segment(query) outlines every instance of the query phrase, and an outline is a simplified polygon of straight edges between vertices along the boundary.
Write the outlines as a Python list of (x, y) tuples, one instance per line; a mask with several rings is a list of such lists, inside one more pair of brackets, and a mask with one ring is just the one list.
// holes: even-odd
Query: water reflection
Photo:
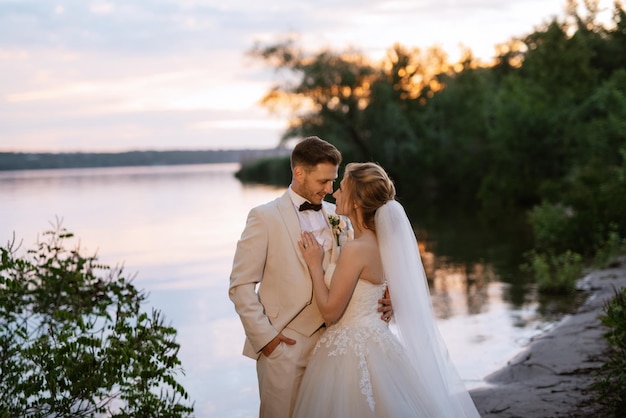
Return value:
[[(456, 315), (474, 315), (488, 310), (489, 299), (488, 294), (489, 284), (496, 282), (497, 278), (491, 266), (483, 264), (474, 264), (470, 272), (467, 266), (441, 265), (431, 269), (429, 282), (434, 309), (437, 318), (446, 319)], [(456, 300), (450, 295), (456, 295), (463, 296)]]
[[(243, 229), (249, 209), (280, 196), (285, 189), (259, 186), (244, 186), (233, 177), (237, 164), (27, 171), (0, 173), (0, 241), (7, 242), (14, 233), (29, 249), (39, 233), (49, 229), (57, 216), (63, 219), (64, 226), (76, 235), (87, 252), (97, 251), (101, 262), (114, 265), (123, 262), (126, 272), (137, 273), (134, 284), (150, 293), (149, 304), (162, 311), (178, 332), (181, 360), (186, 371), (181, 382), (195, 402), (197, 418), (257, 416), (258, 402), (255, 363), (240, 354), (244, 339), (243, 329), (227, 294), (229, 274), (237, 240)], [(481, 386), (485, 375), (503, 365), (533, 336), (549, 325), (534, 291), (515, 270), (519, 261), (520, 232), (512, 221), (494, 225), (466, 214), (408, 212), (415, 226), (441, 332), (465, 382), (470, 387)]]

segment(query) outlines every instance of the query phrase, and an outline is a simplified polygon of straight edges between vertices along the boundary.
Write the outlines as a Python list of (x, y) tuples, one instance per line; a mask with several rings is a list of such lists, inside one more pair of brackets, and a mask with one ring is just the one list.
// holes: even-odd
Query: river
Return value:
[[(243, 229), (249, 208), (282, 195), (285, 189), (265, 186), (243, 186), (233, 175), (237, 164), (209, 164), (203, 165), (43, 170), (0, 172), (0, 244), (14, 239), (25, 248), (33, 248), (39, 234), (52, 229), (57, 222), (74, 234), (85, 254), (97, 253), (100, 261), (110, 265), (122, 264), (127, 275), (135, 275), (134, 284), (149, 293), (148, 307), (158, 308), (178, 331), (177, 341), (181, 344), (180, 357), (186, 373), (178, 377), (195, 403), (196, 417), (253, 417), (257, 415), (258, 397), (254, 362), (240, 354), (244, 337), (242, 327), (227, 294), (229, 275), (236, 243)], [(462, 377), (469, 389), (484, 385), (483, 377), (504, 365), (534, 336), (551, 326), (556, 318), (543, 312), (533, 292), (526, 290), (520, 293), (518, 286), (506, 277), (498, 258), (498, 248), (492, 241), (482, 239), (482, 226), (460, 221), (456, 218), (430, 227), (425, 218), (411, 220), (416, 227), (440, 330)], [(453, 243), (473, 254), (464, 260), (454, 256), (459, 252), (448, 244)]]

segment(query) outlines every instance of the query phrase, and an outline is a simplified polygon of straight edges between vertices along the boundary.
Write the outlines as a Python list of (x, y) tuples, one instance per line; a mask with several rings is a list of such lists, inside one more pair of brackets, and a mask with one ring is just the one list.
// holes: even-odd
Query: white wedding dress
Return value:
[[(384, 293), (386, 284), (376, 285), (364, 280), (359, 280), (345, 312), (340, 320), (326, 329), (317, 345), (302, 382), (293, 417), (312, 418), (416, 417), (437, 417), (437, 408), (428, 397), (428, 382), (423, 381), (411, 370), (409, 361), (404, 350), (396, 336), (391, 332), (387, 323), (383, 321), (377, 311), (378, 301)], [(327, 269), (325, 280), (328, 286), (334, 268), (333, 264)]]
[[(388, 324), (379, 317), (378, 302), (385, 289), (385, 284), (376, 285), (364, 280), (358, 280), (355, 290), (343, 316), (322, 334), (304, 375), (295, 408), (294, 417), (309, 418), (353, 418), (380, 417), (399, 418), (410, 417), (433, 418), (476, 418), (480, 416), (451, 359), (437, 327), (430, 299), (430, 295), (414, 232), (403, 208), (397, 201), (391, 200), (376, 211), (376, 228), (385, 278), (391, 294), (397, 333), (392, 333)], [(324, 275), (328, 287), (335, 266), (331, 264)]]

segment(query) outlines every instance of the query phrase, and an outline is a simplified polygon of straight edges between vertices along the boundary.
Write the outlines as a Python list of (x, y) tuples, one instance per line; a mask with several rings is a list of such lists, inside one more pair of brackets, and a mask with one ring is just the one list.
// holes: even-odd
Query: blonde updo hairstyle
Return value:
[(376, 210), (390, 200), (394, 199), (396, 194), (395, 186), (383, 168), (374, 163), (369, 162), (365, 163), (351, 163), (347, 164), (344, 172), (344, 179), (349, 186), (348, 201), (350, 205), (356, 204), (361, 207), (363, 218), (363, 226), (371, 230), (375, 230), (375, 218)]

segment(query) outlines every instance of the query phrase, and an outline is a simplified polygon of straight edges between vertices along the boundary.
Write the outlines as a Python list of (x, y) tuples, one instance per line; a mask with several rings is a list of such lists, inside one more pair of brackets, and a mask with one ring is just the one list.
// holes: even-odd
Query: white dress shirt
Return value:
[(300, 225), (302, 231), (308, 231), (313, 233), (317, 240), (323, 247), (325, 251), (331, 250), (332, 242), (332, 232), (329, 227), (326, 219), (323, 210), (317, 211), (313, 210), (299, 211), (299, 206), (307, 200), (294, 192), (290, 186), (288, 190), (299, 219)]

